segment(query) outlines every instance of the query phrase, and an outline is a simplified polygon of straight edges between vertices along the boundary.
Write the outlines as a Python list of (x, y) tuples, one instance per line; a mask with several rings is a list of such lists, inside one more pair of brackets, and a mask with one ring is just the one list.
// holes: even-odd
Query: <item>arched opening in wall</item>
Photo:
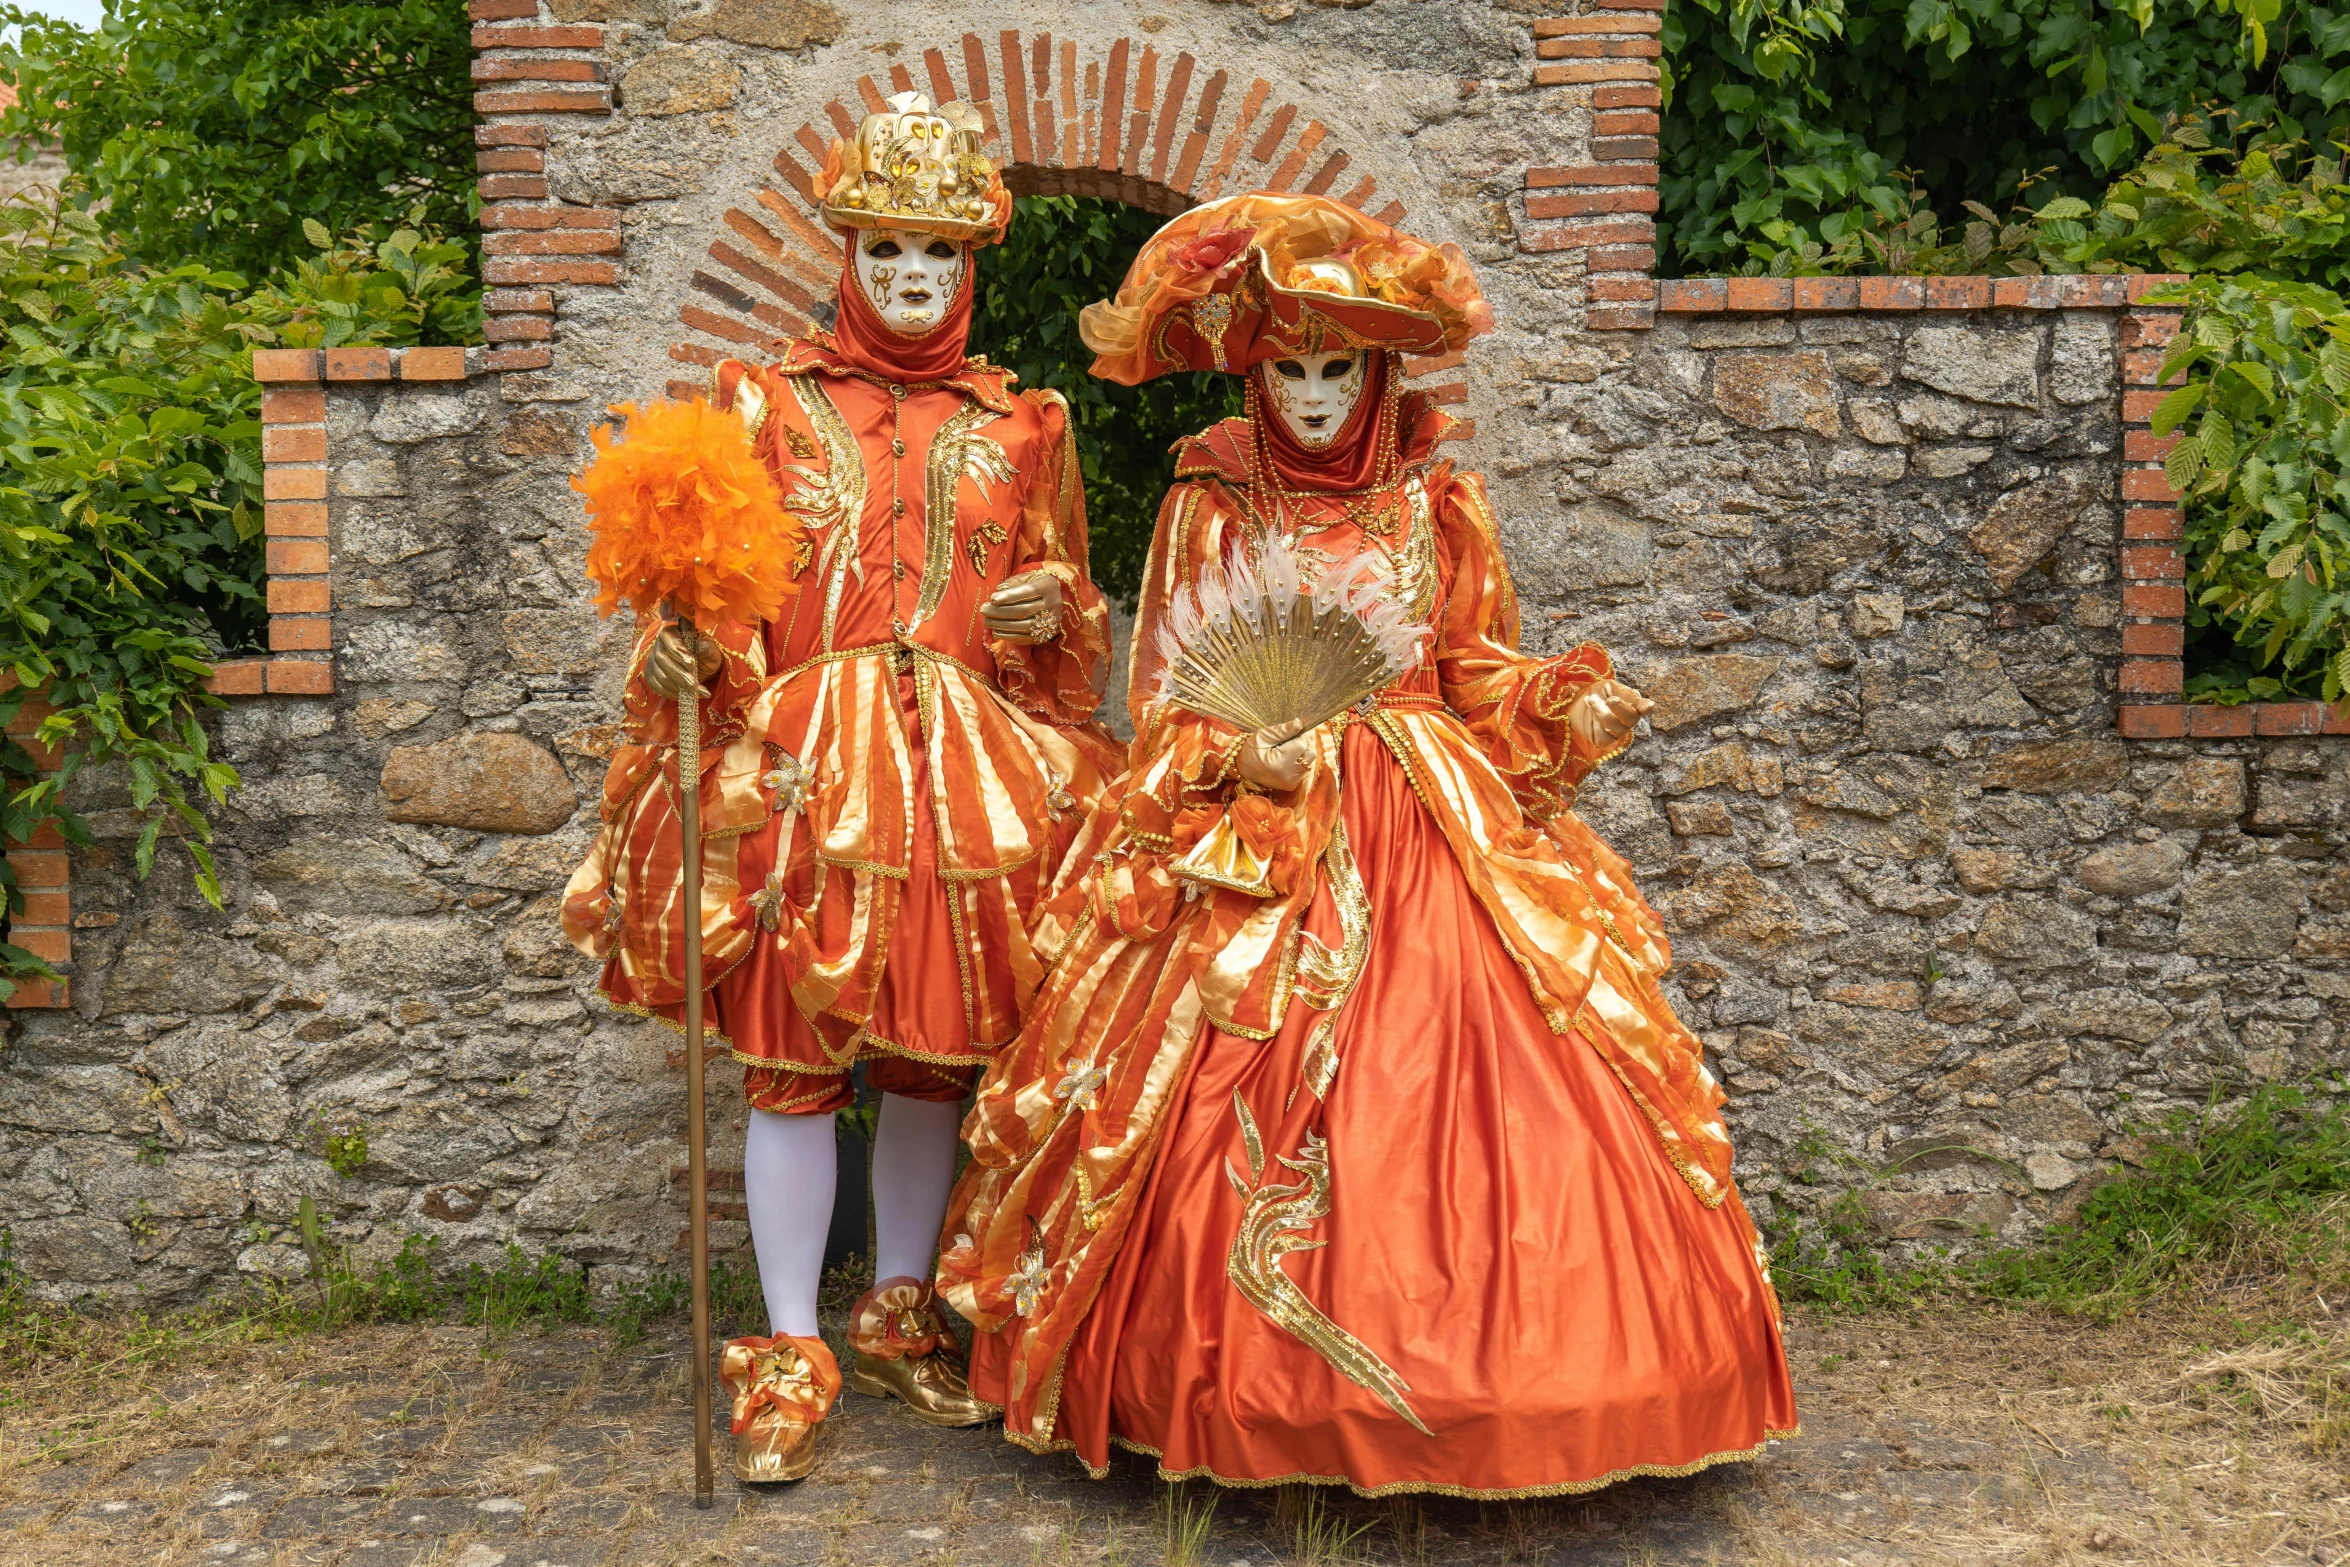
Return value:
[(970, 350), (1016, 372), (1023, 387), (1050, 387), (1067, 398), (1077, 438), (1089, 520), (1092, 576), (1113, 597), (1128, 603), (1139, 588), (1161, 499), (1174, 480), (1173, 444), (1241, 410), (1241, 380), (1208, 371), (1170, 374), (1133, 388), (1102, 381), (1089, 374), (1093, 357), (1076, 330), (1082, 307), (1114, 293), (1131, 259), (1166, 219), (1160, 213), (1101, 195), (1037, 193), (1017, 196), (1015, 220), (1003, 244), (980, 253)]
[[(829, 316), (845, 250), (818, 215), (813, 185), (834, 137), (853, 139), (858, 121), (896, 92), (924, 91), (937, 103), (959, 98), (980, 110), (989, 148), (1022, 209), (1006, 246), (981, 254), (981, 294), (971, 347), (1021, 371), (1024, 384), (1060, 387), (1078, 412), (1095, 542), (1095, 575), (1115, 593), (1129, 593), (1139, 576), (1156, 507), (1172, 469), (1165, 446), (1238, 406), (1231, 377), (1170, 377), (1133, 397), (1091, 380), (1076, 329), (1076, 310), (1112, 292), (1137, 247), (1164, 219), (1219, 196), (1257, 188), (1325, 195), (1398, 223), (1406, 210), (1320, 120), (1258, 78), (1247, 81), (1120, 39), (1101, 58), (1081, 60), (1076, 42), (1004, 31), (993, 54), (975, 33), (960, 38), (960, 73), (939, 47), (890, 66), (883, 80), (868, 75), (790, 135), (773, 159), (774, 178), (727, 212), (678, 316), (694, 335), (672, 346), (674, 360), (706, 368), (725, 356), (770, 352)], [(1457, 355), (1409, 361), (1406, 373), (1446, 402), (1462, 400)], [(699, 391), (699, 381), (677, 381), (673, 395)]]

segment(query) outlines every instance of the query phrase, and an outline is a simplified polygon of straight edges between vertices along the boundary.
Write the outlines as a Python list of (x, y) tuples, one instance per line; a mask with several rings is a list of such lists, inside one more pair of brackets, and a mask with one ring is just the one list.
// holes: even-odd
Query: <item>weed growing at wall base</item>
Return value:
[(1888, 1254), (1863, 1193), (1878, 1180), (1875, 1169), (1806, 1136), (1767, 1226), (1773, 1276), (1783, 1300), (1838, 1311), (1867, 1311), (1939, 1296), (1971, 1295), (1991, 1301), (2036, 1302), (2110, 1318), (2186, 1285), (2329, 1283), (2350, 1271), (2350, 1108), (2333, 1099), (2345, 1086), (2333, 1082), (2316, 1088), (2268, 1085), (2237, 1103), (2176, 1112), (2138, 1140), (2131, 1165), (2098, 1177), (2070, 1218), (2054, 1223), (2032, 1244), (1958, 1259), (1946, 1248), (1907, 1261)]
[[(314, 1204), (306, 1200), (291, 1233), (313, 1261), (308, 1278), (259, 1283), (234, 1300), (178, 1312), (56, 1306), (34, 1298), (10, 1232), (0, 1228), (0, 1384), (14, 1376), (95, 1366), (124, 1357), (143, 1362), (169, 1358), (208, 1344), (232, 1344), (373, 1326), (455, 1319), (497, 1334), (585, 1326), (603, 1330), (617, 1348), (641, 1343), (653, 1325), (682, 1313), (689, 1300), (688, 1280), (681, 1274), (661, 1273), (597, 1297), (585, 1267), (549, 1253), (535, 1259), (511, 1242), (493, 1264), (474, 1262), (455, 1275), (438, 1265), (439, 1239), (411, 1233), (395, 1255), (368, 1266), (328, 1240)], [(720, 1260), (711, 1269), (713, 1320), (763, 1330), (767, 1318), (755, 1269)]]
[(2338, 1102), (2321, 1104), (2305, 1087), (2263, 1086), (2237, 1107), (2176, 1112), (2144, 1143), (2143, 1164), (2096, 1187), (2070, 1222), (2053, 1226), (2037, 1246), (1997, 1252), (1970, 1272), (1974, 1287), (1995, 1298), (2047, 1301), (2110, 1314), (2191, 1280), (2322, 1278), (2340, 1271), (2350, 1258), (2350, 1111)]

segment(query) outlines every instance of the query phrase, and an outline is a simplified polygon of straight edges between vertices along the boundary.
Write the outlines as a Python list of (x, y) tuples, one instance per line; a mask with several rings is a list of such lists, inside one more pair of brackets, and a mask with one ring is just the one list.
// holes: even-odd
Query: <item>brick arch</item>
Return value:
[[(773, 176), (727, 211), (676, 317), (690, 332), (669, 349), (673, 361), (705, 369), (730, 353), (773, 350), (808, 326), (835, 291), (844, 249), (816, 211), (813, 181), (834, 135), (852, 139), (859, 121), (894, 92), (925, 91), (938, 103), (961, 98), (982, 115), (987, 147), (1015, 194), (1105, 197), (1168, 216), (1224, 194), (1255, 188), (1329, 195), (1392, 223), (1402, 221), (1406, 208), (1392, 197), (1374, 208), (1382, 188), (1322, 122), (1258, 78), (1243, 82), (1224, 70), (1208, 71), (1187, 51), (1167, 58), (1153, 45), (1120, 38), (1099, 58), (1085, 59), (1075, 41), (1006, 29), (992, 54), (977, 33), (961, 35), (957, 63), (936, 46), (867, 76), (788, 136), (772, 161)], [(1457, 355), (1411, 360), (1407, 373), (1424, 379), (1459, 367)], [(1428, 386), (1444, 402), (1462, 401), (1467, 388), (1457, 379)], [(701, 380), (682, 377), (669, 383), (673, 396), (700, 390)]]

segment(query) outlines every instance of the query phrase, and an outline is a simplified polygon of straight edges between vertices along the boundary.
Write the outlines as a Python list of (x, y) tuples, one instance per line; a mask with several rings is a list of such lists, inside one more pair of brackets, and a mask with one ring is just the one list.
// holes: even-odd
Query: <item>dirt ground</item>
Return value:
[[(716, 1509), (692, 1510), (685, 1360), (672, 1324), (628, 1351), (589, 1331), (504, 1334), (449, 1326), (386, 1328), (258, 1343), (184, 1344), (165, 1355), (62, 1368), (0, 1388), (0, 1562), (38, 1567), (275, 1562), (337, 1567), (572, 1567), (722, 1563), (942, 1567), (1235, 1567), (1282, 1563), (1551, 1563), (1561, 1567), (1660, 1567), (1664, 1564), (2350, 1563), (2350, 1330), (2320, 1296), (2287, 1315), (2258, 1299), (2209, 1298), (2112, 1324), (1961, 1305), (1850, 1316), (1793, 1313), (1788, 1340), (1806, 1430), (1757, 1461), (1674, 1481), (1639, 1481), (1571, 1502), (1501, 1505), (1308, 1498), (1297, 1492), (1169, 1492), (1139, 1460), (1094, 1483), (1067, 1460), (1030, 1457), (988, 1430), (933, 1431), (878, 1401), (850, 1394), (827, 1425), (822, 1468), (801, 1485), (750, 1492), (721, 1473)], [(1197, 1547), (1170, 1549), (1170, 1519), (1215, 1503)]]

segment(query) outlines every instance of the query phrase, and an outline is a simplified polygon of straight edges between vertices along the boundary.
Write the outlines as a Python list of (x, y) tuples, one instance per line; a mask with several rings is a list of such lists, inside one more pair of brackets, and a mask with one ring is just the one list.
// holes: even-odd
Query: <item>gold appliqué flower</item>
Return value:
[(1094, 1106), (1098, 1090), (1109, 1078), (1109, 1071), (1088, 1057), (1071, 1064), (1068, 1072), (1054, 1089), (1054, 1099), (1072, 1113), (1079, 1112)]
[(1015, 1314), (1024, 1317), (1033, 1313), (1048, 1283), (1048, 1272), (1043, 1234), (1035, 1219), (1031, 1217), (1028, 1221), (1031, 1247), (1016, 1257), (1014, 1270), (1006, 1281), (1012, 1292)]
[(975, 573), (984, 576), (987, 572), (990, 552), (993, 545), (1007, 542), (1008, 534), (1001, 524), (991, 520), (981, 524), (965, 539), (965, 548)]
[(758, 778), (758, 785), (774, 794), (774, 813), (779, 814), (803, 808), (808, 791), (808, 773), (804, 765), (789, 753), (770, 747), (774, 766)]
[(782, 872), (774, 871), (769, 873), (761, 890), (749, 899), (750, 907), (757, 913), (759, 925), (768, 932), (775, 932), (780, 924), (785, 901)]

